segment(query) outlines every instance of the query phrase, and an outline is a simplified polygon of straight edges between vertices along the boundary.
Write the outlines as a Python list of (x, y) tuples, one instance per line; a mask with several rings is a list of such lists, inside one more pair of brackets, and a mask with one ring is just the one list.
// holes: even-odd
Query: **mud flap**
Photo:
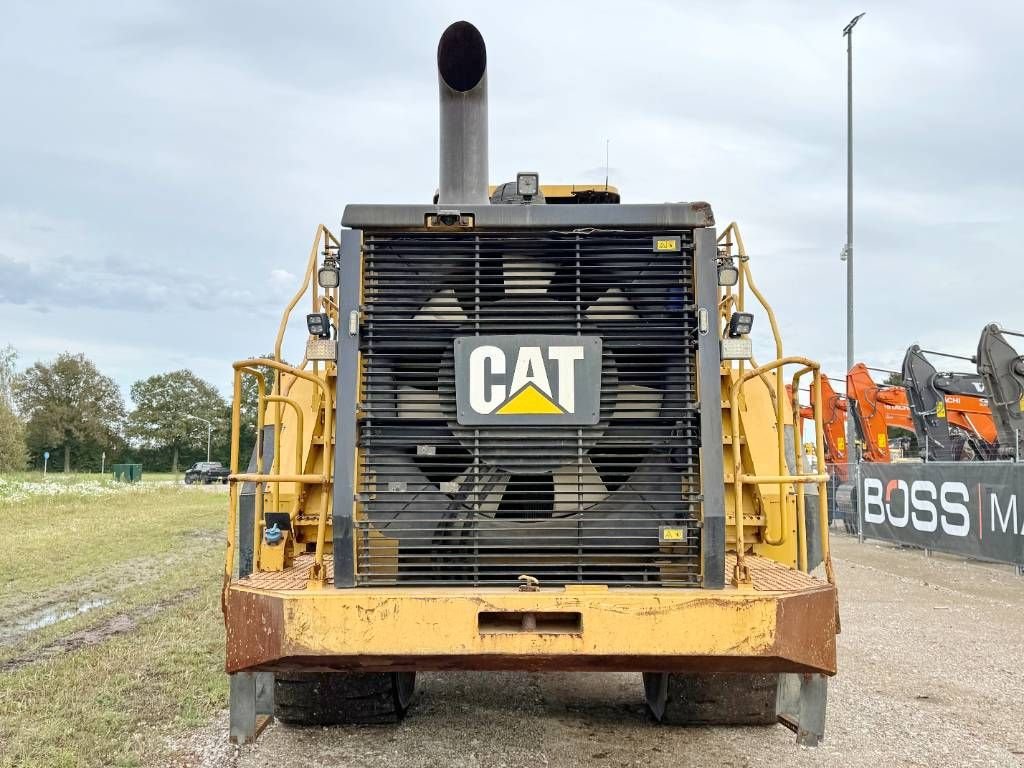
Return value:
[(240, 744), (252, 743), (273, 717), (274, 707), (274, 676), (272, 672), (239, 672), (230, 675), (229, 688), (229, 735), (231, 743)]
[(821, 674), (805, 673), (789, 673), (780, 675), (777, 707), (779, 722), (795, 732), (797, 743), (803, 746), (815, 747), (819, 745), (824, 736), (827, 693), (827, 677)]

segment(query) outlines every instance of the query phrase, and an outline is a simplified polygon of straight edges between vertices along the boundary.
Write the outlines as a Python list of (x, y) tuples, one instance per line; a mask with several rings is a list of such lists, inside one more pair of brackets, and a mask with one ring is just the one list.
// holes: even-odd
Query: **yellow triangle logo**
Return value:
[(500, 415), (559, 415), (565, 412), (533, 384), (529, 383), (495, 412)]

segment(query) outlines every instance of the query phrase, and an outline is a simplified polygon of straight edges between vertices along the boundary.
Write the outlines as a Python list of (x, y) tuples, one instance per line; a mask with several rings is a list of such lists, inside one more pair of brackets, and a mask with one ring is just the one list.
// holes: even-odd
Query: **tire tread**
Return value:
[(276, 674), (274, 695), (275, 717), (282, 722), (296, 725), (385, 724), (399, 722), (407, 710), (415, 673), (320, 673), (292, 672)]

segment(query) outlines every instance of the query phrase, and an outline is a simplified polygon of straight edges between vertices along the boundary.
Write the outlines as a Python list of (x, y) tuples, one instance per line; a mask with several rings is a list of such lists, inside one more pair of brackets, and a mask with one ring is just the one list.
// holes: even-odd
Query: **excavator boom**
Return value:
[(922, 350), (920, 346), (914, 344), (906, 352), (902, 366), (904, 383), (916, 431), (922, 440), (922, 451), (928, 458), (941, 461), (980, 460), (995, 458), (997, 433), (989, 404), (988, 391), (984, 377), (975, 374), (951, 372), (939, 373), (928, 358), (928, 354), (970, 360), (961, 356)]
[[(823, 434), (826, 458), (829, 463), (836, 466), (836, 471), (844, 483), (847, 479), (848, 471), (846, 465), (848, 461), (848, 455), (845, 432), (846, 426), (847, 405), (845, 397), (836, 393), (828, 377), (822, 373), (821, 383)], [(813, 413), (814, 394), (811, 390), (811, 406), (806, 407)]]
[(863, 445), (863, 457), (865, 461), (888, 463), (890, 459), (888, 432), (889, 427), (915, 431), (906, 393), (902, 387), (891, 385), (877, 386), (866, 364), (856, 363), (847, 375), (847, 401), (852, 404), (857, 433)]
[(989, 395), (988, 403), (991, 409), (991, 416), (998, 438), (1000, 456), (1011, 456), (1019, 454), (1024, 436), (1024, 355), (1020, 355), (1007, 339), (1007, 335), (1024, 337), (1022, 333), (1002, 329), (994, 322), (984, 328), (980, 337), (976, 359), (979, 376), (983, 379)]

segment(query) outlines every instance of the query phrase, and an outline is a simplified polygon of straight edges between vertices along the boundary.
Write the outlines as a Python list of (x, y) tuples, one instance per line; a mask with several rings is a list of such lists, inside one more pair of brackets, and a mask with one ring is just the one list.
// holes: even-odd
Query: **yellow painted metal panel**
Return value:
[[(625, 596), (613, 591), (603, 596), (579, 596), (562, 593), (522, 593), (454, 595), (414, 593), (368, 593), (361, 589), (349, 599), (308, 594), (288, 600), (285, 609), (286, 634), (283, 651), (296, 655), (454, 655), (500, 653), (504, 654), (697, 655), (727, 653), (733, 655), (759, 655), (768, 652), (774, 641), (776, 609), (774, 599), (741, 597), (720, 602), (676, 594)], [(581, 612), (583, 630), (578, 634), (511, 633), (507, 634), (479, 633), (477, 615), (481, 612)]]

